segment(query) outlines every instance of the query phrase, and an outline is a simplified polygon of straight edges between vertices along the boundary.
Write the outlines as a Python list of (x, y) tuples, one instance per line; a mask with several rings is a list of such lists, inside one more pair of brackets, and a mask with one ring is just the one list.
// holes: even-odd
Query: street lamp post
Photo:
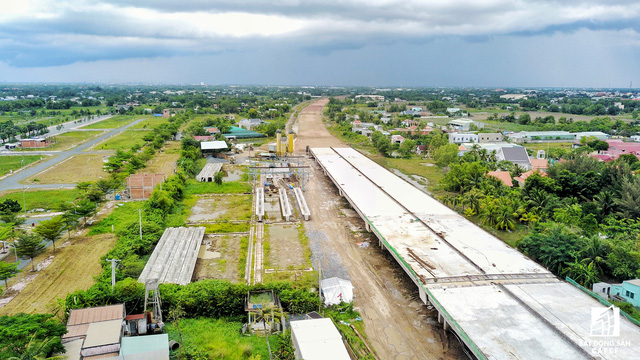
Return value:
[(23, 192), (23, 207), (24, 205), (25, 219), (27, 215), (26, 200), (26, 195), (25, 195), (27, 190), (31, 188), (30, 187), (26, 187)]

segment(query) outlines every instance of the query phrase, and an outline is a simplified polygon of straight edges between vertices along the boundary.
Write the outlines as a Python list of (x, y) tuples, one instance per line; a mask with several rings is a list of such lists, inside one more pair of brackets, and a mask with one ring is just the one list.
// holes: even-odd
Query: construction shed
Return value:
[(132, 175), (126, 179), (127, 186), (126, 189), (126, 193), (129, 199), (136, 200), (144, 200), (148, 199), (156, 186), (160, 184), (166, 180), (166, 174), (148, 174), (144, 173), (142, 174), (136, 174)]
[(261, 133), (256, 132), (251, 130), (244, 129), (240, 127), (235, 126), (231, 126), (229, 131), (223, 134), (226, 138), (231, 139), (238, 139), (255, 138), (266, 137), (266, 135)]
[(177, 228), (167, 228), (163, 234), (141, 274), (138, 281), (145, 284), (151, 280), (155, 280), (159, 283), (172, 283), (182, 285), (186, 285), (190, 283), (193, 275), (199, 250), (204, 236), (205, 227), (179, 227)]
[(220, 140), (218, 141), (203, 141), (200, 143), (201, 147), (202, 152), (211, 152), (229, 149), (225, 141)]
[(207, 163), (198, 175), (197, 178), (199, 182), (212, 182), (214, 181), (214, 177), (217, 172), (221, 171), (223, 163)]
[(169, 343), (168, 334), (159, 334), (157, 335), (138, 336), (130, 337), (124, 337), (122, 340), (120, 352), (120, 358), (124, 360), (132, 359), (139, 360), (169, 360)]
[(291, 334), (293, 345), (295, 349), (295, 359), (314, 360), (323, 360), (327, 359), (336, 360), (349, 360), (351, 359), (340, 334), (330, 318), (322, 318), (320, 319), (315, 319), (291, 321)]
[(320, 286), (324, 299), (324, 303), (328, 306), (341, 304), (339, 303), (343, 302), (349, 303), (353, 301), (353, 286), (351, 281), (334, 277), (330, 278), (321, 280)]

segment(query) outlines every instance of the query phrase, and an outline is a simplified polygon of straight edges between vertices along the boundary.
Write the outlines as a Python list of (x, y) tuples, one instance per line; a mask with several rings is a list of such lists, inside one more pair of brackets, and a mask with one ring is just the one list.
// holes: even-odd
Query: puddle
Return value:
[(205, 240), (201, 246), (199, 251), (198, 258), (201, 259), (217, 259), (221, 257), (221, 253), (217, 251), (214, 251), (214, 245), (213, 247), (214, 242), (210, 240)]
[(224, 182), (233, 181), (240, 181), (244, 171), (243, 171), (239, 169), (235, 169), (231, 171), (223, 171), (223, 180)]
[(198, 200), (196, 204), (192, 209), (192, 215), (187, 219), (192, 222), (196, 222), (214, 220), (227, 212), (227, 209), (215, 210), (217, 206), (216, 202), (220, 202), (220, 199), (212, 198), (214, 199), (202, 199)]
[(265, 213), (270, 221), (283, 221), (279, 201), (279, 197), (275, 195), (270, 196), (266, 196), (264, 205), (265, 209)]

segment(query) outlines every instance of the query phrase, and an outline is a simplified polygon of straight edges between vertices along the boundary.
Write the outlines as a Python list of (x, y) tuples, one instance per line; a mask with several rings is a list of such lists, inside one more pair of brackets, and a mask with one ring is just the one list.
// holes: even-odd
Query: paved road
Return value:
[[(0, 180), (0, 191), (18, 189), (24, 189), (25, 185), (19, 183), (19, 182), (51, 167), (72, 156), (77, 155), (94, 145), (110, 137), (118, 134), (141, 121), (147, 118), (143, 117), (123, 127), (111, 130), (99, 137), (95, 139), (69, 150), (58, 152), (50, 152), (50, 154), (58, 155), (41, 163), (14, 173)], [(75, 184), (31, 184), (27, 187), (34, 188), (74, 188)], [(25, 155), (30, 155), (30, 153), (25, 153)]]

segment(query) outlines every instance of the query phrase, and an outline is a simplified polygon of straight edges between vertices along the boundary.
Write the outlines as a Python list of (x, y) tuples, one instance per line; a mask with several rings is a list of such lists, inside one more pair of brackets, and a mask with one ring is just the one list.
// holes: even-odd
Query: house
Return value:
[(549, 160), (545, 159), (535, 158), (537, 159), (530, 159), (531, 165), (532, 165), (532, 169), (535, 170), (547, 171), (549, 167), (548, 161)]
[(194, 136), (194, 140), (199, 141), (213, 141), (215, 140), (215, 136)]
[(597, 154), (590, 156), (595, 159), (596, 159), (601, 162), (609, 162), (614, 161), (613, 157), (609, 156), (611, 155), (603, 154)]
[(467, 119), (455, 119), (449, 121), (448, 124), (451, 131), (458, 131), (460, 132), (465, 131), (469, 131), (472, 124), (481, 129), (484, 125), (480, 123), (474, 122), (473, 120)]
[(71, 310), (67, 324), (67, 333), (62, 336), (62, 342), (67, 350), (65, 355), (70, 359), (94, 359), (118, 356), (120, 351), (120, 342), (123, 336), (123, 323), (126, 314), (124, 303), (115, 305)]
[(599, 153), (609, 155), (614, 159), (617, 159), (620, 155), (627, 154), (632, 154), (640, 159), (640, 144), (632, 142), (624, 142), (621, 140), (609, 140), (605, 141), (609, 144), (609, 149)]
[(124, 359), (149, 360), (168, 360), (170, 359), (168, 334), (155, 334), (157, 335), (135, 336), (122, 338), (119, 358)]
[(401, 122), (402, 126), (408, 127), (411, 126), (416, 126), (420, 124), (420, 122), (415, 120), (407, 119), (406, 119)]
[(134, 174), (127, 178), (126, 181), (125, 198), (133, 200), (145, 200), (150, 197), (155, 187), (167, 179), (165, 174), (153, 174), (141, 173), (139, 174)]
[(427, 151), (426, 145), (417, 145), (414, 151), (417, 155), (421, 155)]
[(391, 120), (391, 118), (389, 117), (381, 117), (380, 120), (382, 122), (385, 124), (388, 124)]
[(422, 112), (423, 110), (423, 108), (421, 107), (412, 107), (411, 110), (415, 112)]
[(50, 146), (50, 142), (48, 139), (44, 138), (31, 138), (27, 139), (22, 139), (21, 142), (21, 146), (24, 148), (42, 148)]
[(627, 280), (620, 284), (611, 284), (611, 296), (617, 296), (623, 298), (627, 302), (631, 304), (636, 307), (640, 307), (640, 279), (636, 279), (632, 280)]
[(208, 133), (213, 135), (221, 132), (220, 131), (217, 127), (206, 127), (205, 130)]
[(295, 350), (295, 358), (309, 360), (323, 360), (327, 359), (336, 360), (350, 360), (351, 358), (344, 344), (342, 337), (330, 318), (321, 318), (317, 319), (299, 320), (290, 322), (292, 343)]
[(171, 114), (170, 113), (170, 109), (163, 109), (162, 117), (165, 118), (169, 118)]
[(450, 114), (454, 114), (460, 112), (461, 110), (461, 109), (457, 107), (452, 107), (454, 108), (448, 108), (447, 107), (446, 112)]
[(238, 122), (238, 126), (245, 129), (250, 130), (262, 124), (264, 122), (260, 119), (257, 119), (253, 118), (255, 119), (243, 119)]
[(478, 142), (482, 143), (497, 142), (502, 142), (503, 140), (503, 135), (500, 133), (479, 133), (478, 136)]
[(633, 141), (636, 142), (640, 142), (640, 135), (633, 135), (629, 138)]
[(477, 134), (465, 133), (450, 133), (449, 136), (449, 143), (451, 144), (455, 143), (456, 144), (469, 143), (469, 142), (473, 143), (477, 143), (479, 138)]
[(393, 143), (402, 144), (405, 140), (405, 138), (403, 136), (399, 135), (392, 135), (391, 138), (391, 143)]
[(530, 170), (526, 172), (517, 177), (514, 178), (522, 188), (525, 185), (526, 179), (535, 173), (536, 173), (543, 177), (547, 177), (548, 175), (544, 172), (539, 171), (541, 170)]
[(511, 176), (509, 172), (507, 171), (489, 171), (487, 174), (488, 177), (492, 177), (496, 178), (501, 181), (504, 185), (509, 187), (513, 187), (513, 184)]
[(530, 159), (525, 148), (523, 147), (502, 147), (499, 152), (497, 150), (496, 156), (498, 161), (506, 160), (527, 170), (530, 170), (532, 167)]
[(599, 283), (594, 283), (592, 286), (592, 291), (597, 294), (607, 299), (610, 297), (611, 291), (611, 284), (606, 283), (602, 282), (597, 282)]

